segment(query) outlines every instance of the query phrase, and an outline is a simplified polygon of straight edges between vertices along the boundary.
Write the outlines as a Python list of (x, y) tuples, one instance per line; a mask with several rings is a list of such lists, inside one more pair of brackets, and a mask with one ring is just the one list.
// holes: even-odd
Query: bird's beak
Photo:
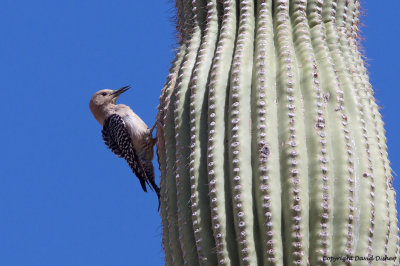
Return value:
[(126, 91), (130, 89), (130, 86), (125, 86), (121, 88), (116, 90), (112, 93), (113, 97), (114, 98), (118, 98), (119, 95)]

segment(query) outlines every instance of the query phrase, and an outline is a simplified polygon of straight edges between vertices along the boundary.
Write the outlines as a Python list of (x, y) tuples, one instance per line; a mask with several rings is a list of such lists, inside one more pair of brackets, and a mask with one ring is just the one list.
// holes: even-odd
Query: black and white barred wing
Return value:
[(136, 151), (133, 146), (130, 135), (122, 118), (118, 114), (114, 114), (107, 118), (103, 126), (102, 133), (103, 138), (105, 143), (112, 152), (116, 154), (116, 155), (125, 159), (134, 173), (138, 178), (144, 191), (148, 192), (147, 191), (146, 186), (146, 181), (150, 187), (150, 185), (144, 168), (140, 161)]

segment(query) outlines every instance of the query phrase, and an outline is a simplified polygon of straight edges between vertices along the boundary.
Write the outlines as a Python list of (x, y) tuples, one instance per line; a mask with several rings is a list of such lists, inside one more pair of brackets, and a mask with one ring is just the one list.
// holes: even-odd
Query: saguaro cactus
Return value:
[(158, 116), (158, 155), (161, 172), (161, 212), (166, 265), (314, 265), (329, 264), (336, 256), (339, 264), (398, 264), (398, 231), (395, 199), (383, 125), (358, 45), (359, 2), (355, 0), (176, 0), (177, 14), (177, 27), (180, 43), (161, 97)]

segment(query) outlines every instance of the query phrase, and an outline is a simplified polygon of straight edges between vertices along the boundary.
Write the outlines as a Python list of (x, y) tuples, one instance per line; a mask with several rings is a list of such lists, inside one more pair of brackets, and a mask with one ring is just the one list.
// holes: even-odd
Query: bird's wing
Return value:
[(103, 126), (102, 133), (104, 141), (110, 150), (118, 156), (124, 158), (128, 163), (130, 167), (134, 173), (138, 178), (141, 184), (143, 190), (147, 192), (146, 185), (146, 181), (150, 187), (150, 184), (146, 174), (145, 170), (138, 156), (136, 151), (133, 146), (131, 138), (125, 124), (120, 115), (114, 114), (107, 118)]
[(109, 149), (115, 154), (119, 157), (123, 158), (124, 157), (117, 143), (113, 138), (110, 131), (110, 127), (109, 125), (110, 120), (106, 120), (108, 121), (105, 121), (102, 131), (102, 135), (104, 142)]

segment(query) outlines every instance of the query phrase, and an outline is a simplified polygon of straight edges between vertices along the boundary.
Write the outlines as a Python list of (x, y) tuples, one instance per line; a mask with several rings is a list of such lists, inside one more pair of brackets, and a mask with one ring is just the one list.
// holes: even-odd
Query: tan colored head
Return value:
[(113, 105), (115, 105), (116, 101), (121, 94), (126, 91), (130, 88), (130, 86), (126, 86), (119, 89), (114, 91), (115, 90), (106, 89), (98, 91), (93, 95), (90, 101), (89, 106), (92, 113), (96, 119), (100, 124), (103, 124), (105, 117), (104, 117), (107, 112), (107, 109), (112, 108)]

